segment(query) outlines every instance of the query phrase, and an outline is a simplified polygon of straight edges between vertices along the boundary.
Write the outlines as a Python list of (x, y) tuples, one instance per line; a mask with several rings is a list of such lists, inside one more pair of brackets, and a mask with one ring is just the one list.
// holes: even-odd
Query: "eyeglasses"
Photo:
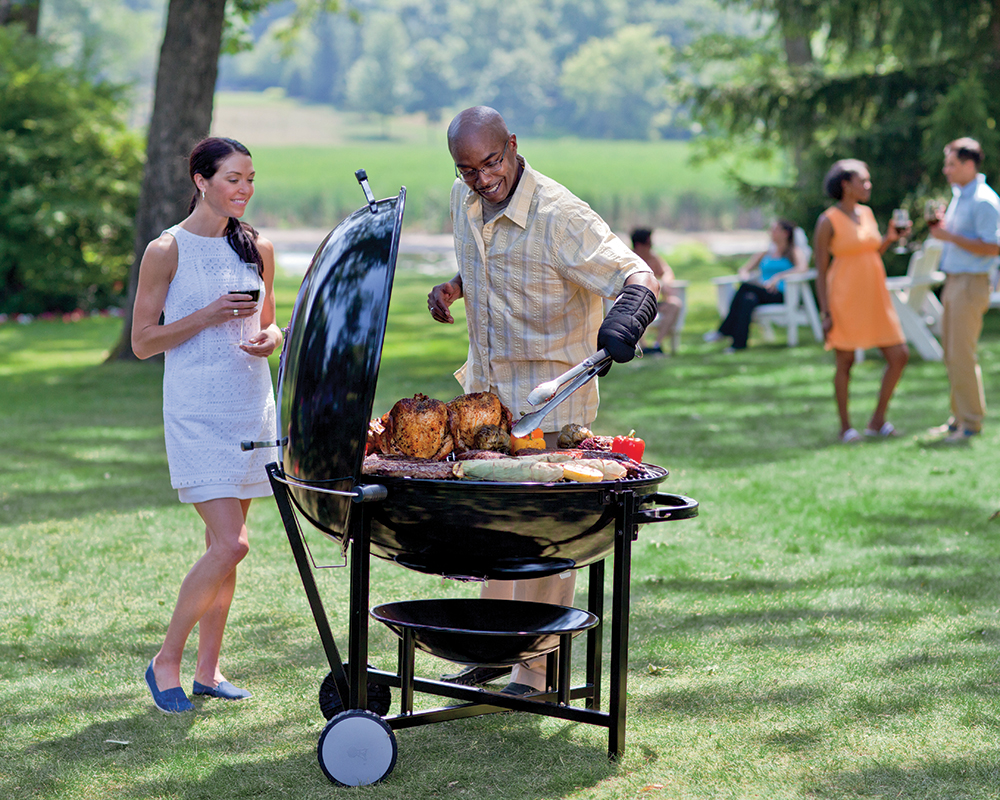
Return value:
[(510, 140), (508, 137), (500, 157), (493, 161), (484, 164), (481, 168), (475, 169), (459, 169), (456, 164), (455, 171), (456, 177), (466, 182), (473, 182), (481, 171), (485, 175), (494, 174), (501, 168)]

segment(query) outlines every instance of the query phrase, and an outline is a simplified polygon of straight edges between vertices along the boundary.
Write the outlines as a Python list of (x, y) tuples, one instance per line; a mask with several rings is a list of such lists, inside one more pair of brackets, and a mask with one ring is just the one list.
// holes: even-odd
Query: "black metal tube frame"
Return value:
[[(511, 710), (515, 710), (608, 728), (608, 756), (613, 760), (623, 753), (625, 744), (631, 557), (631, 547), (638, 534), (637, 497), (629, 487), (608, 491), (608, 502), (615, 505), (608, 710), (600, 711), (603, 649), (605, 561), (589, 565), (588, 610), (602, 620), (588, 632), (584, 684), (569, 686), (570, 634), (562, 635), (554, 661), (550, 654), (548, 674), (556, 689), (528, 698), (414, 676), (414, 642), (408, 631), (400, 638), (397, 673), (376, 670), (368, 666), (368, 630), (370, 591), (370, 542), (371, 520), (364, 492), (359, 490), (350, 525), (351, 559), (348, 662), (345, 670), (314, 578), (303, 537), (279, 464), (271, 463), (267, 470), (279, 511), (335, 683), (345, 709), (367, 708), (367, 682), (400, 688), (400, 713), (383, 717), (393, 730)], [(413, 696), (415, 691), (461, 701), (461, 705), (413, 711)], [(583, 708), (570, 705), (570, 701), (584, 699)]]

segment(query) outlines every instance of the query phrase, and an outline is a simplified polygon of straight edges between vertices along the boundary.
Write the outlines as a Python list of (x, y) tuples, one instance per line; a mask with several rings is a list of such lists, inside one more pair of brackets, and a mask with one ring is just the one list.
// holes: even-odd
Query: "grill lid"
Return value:
[(285, 475), (324, 489), (349, 493), (335, 497), (292, 487), (292, 495), (303, 512), (315, 519), (321, 501), (327, 528), (340, 537), (346, 533), (351, 505), (351, 493), (360, 475), (373, 405), (400, 237), (405, 199), (405, 186), (397, 197), (376, 202), (370, 194), (363, 171), (357, 172), (369, 202), (338, 225), (325, 239), (315, 254), (295, 299), (278, 387), (279, 437), (287, 437), (283, 466)]

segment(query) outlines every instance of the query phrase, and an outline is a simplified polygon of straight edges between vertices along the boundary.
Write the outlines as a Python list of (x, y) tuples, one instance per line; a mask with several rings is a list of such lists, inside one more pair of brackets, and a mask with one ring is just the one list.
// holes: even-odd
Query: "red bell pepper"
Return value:
[(615, 436), (612, 442), (611, 451), (625, 455), (631, 458), (635, 461), (641, 463), (645, 447), (645, 443), (642, 439), (635, 437), (635, 431), (633, 430), (626, 436)]

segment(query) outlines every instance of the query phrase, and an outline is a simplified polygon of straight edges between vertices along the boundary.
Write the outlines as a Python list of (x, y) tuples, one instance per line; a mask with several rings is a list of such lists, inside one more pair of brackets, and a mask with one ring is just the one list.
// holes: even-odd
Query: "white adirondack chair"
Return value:
[(940, 334), (942, 307), (932, 288), (943, 283), (945, 276), (937, 269), (942, 253), (941, 242), (931, 239), (911, 255), (906, 276), (887, 278), (886, 284), (907, 340), (925, 361), (941, 361), (944, 354), (935, 333)]
[[(784, 302), (759, 306), (753, 311), (752, 322), (761, 325), (764, 338), (768, 341), (774, 341), (773, 323), (787, 327), (787, 346), (797, 346), (799, 342), (799, 326), (806, 326), (810, 328), (816, 341), (821, 343), (824, 339), (821, 322), (811, 286), (817, 275), (816, 269), (784, 276)], [(717, 305), (720, 316), (724, 318), (728, 313), (738, 284), (743, 281), (735, 275), (712, 278), (717, 290)]]

